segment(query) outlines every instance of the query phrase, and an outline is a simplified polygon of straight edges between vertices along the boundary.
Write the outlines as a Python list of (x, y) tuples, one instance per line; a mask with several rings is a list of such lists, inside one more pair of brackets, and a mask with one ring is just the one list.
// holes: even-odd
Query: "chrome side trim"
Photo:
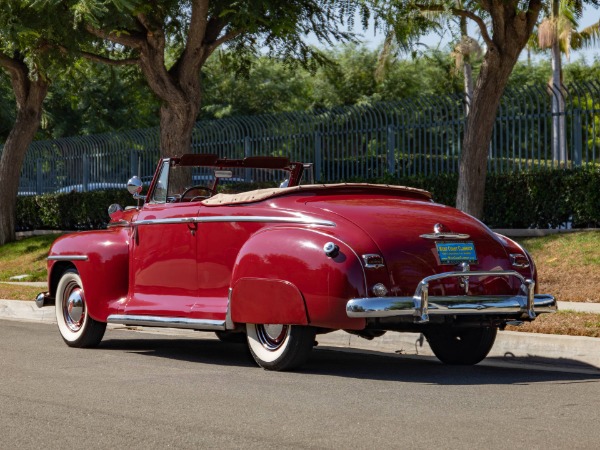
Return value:
[(178, 218), (160, 219), (142, 220), (134, 222), (134, 225), (147, 225), (170, 224), (175, 224), (194, 223), (194, 217), (186, 217), (184, 218)]
[(114, 314), (107, 317), (107, 322), (111, 323), (142, 326), (179, 328), (184, 329), (191, 329), (213, 331), (225, 330), (225, 321), (215, 320), (193, 319), (178, 317), (149, 316), (141, 315), (122, 315)]
[(88, 260), (88, 256), (84, 255), (52, 255), (47, 257), (47, 260), (64, 261), (86, 261)]
[(124, 220), (120, 220), (116, 222), (112, 222), (107, 224), (107, 228), (122, 227), (127, 227), (131, 225), (132, 224), (128, 221)]
[[(534, 319), (537, 312), (556, 312), (556, 300), (552, 295), (534, 294), (535, 282), (525, 278), (516, 271), (498, 271), (446, 272), (424, 278), (418, 285), (412, 297), (378, 297), (351, 299), (347, 304), (346, 309), (348, 317), (386, 317), (404, 315), (414, 315), (416, 323), (425, 323), (429, 321), (429, 313), (450, 315), (459, 314), (475, 314), (514, 313), (523, 318)], [(496, 276), (517, 277), (521, 282), (521, 289), (525, 295), (453, 296), (429, 296), (429, 285), (431, 281), (447, 278), (468, 278), (472, 276)]]
[(265, 216), (210, 216), (206, 217), (190, 217), (180, 218), (158, 219), (142, 220), (134, 223), (138, 225), (177, 224), (192, 223), (234, 222), (258, 222), (281, 223), (295, 223), (311, 225), (331, 226), (334, 227), (336, 226), (335, 222), (319, 219), (307, 217), (287, 217)]

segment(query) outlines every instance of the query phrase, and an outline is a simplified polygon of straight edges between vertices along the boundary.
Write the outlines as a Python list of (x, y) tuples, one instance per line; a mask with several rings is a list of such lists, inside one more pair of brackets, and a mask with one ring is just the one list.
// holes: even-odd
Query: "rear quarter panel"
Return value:
[[(306, 322), (313, 326), (337, 329), (362, 329), (365, 325), (364, 319), (348, 319), (345, 308), (348, 299), (366, 295), (365, 276), (362, 265), (354, 251), (342, 241), (317, 229), (286, 227), (274, 227), (261, 230), (249, 239), (239, 252), (232, 276), (232, 300), (231, 311), (233, 320), (239, 322), (277, 323), (282, 320), (293, 318), (293, 323), (302, 323), (302, 315), (298, 310), (303, 301), (306, 314)], [(341, 250), (336, 258), (327, 258), (322, 247), (329, 241), (336, 243)], [(290, 311), (290, 316), (281, 315), (281, 309)], [(274, 286), (273, 281), (284, 282)], [(269, 296), (270, 291), (280, 295)]]

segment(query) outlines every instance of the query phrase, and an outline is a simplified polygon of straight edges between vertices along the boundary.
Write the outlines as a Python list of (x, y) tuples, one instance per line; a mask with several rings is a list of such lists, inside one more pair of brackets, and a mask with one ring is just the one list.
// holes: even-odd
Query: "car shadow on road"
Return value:
[(121, 339), (115, 336), (103, 340), (98, 348), (108, 350), (124, 351), (142, 355), (204, 364), (225, 365), (241, 367), (257, 367), (254, 362), (245, 344), (238, 344), (226, 343), (211, 338), (203, 339), (199, 332), (199, 337), (188, 338), (163, 336), (148, 333), (140, 337)]
[[(446, 385), (524, 385), (543, 382), (564, 383), (595, 382), (600, 384), (600, 372), (597, 368), (574, 361), (540, 359), (521, 361), (513, 356), (507, 365), (506, 358), (487, 358), (483, 363), (473, 366), (450, 366), (441, 364), (433, 357), (395, 355), (381, 352), (360, 352), (328, 347), (318, 347), (312, 353), (308, 362), (296, 372), (308, 375), (327, 376), (368, 380), (391, 381)], [(243, 367), (257, 371), (257, 377), (262, 373), (253, 361), (245, 344), (232, 344), (200, 336), (192, 338), (173, 337), (150, 334), (146, 334), (140, 338), (121, 338), (115, 335), (101, 343), (99, 349), (124, 351), (146, 356), (211, 365)], [(560, 366), (562, 371), (553, 371), (547, 369), (555, 369)], [(590, 373), (576, 373), (586, 371)]]
[[(317, 374), (375, 380), (394, 380), (398, 381), (445, 385), (484, 385), (488, 384), (501, 385), (523, 385), (542, 382), (557, 382), (561, 383), (584, 382), (600, 383), (600, 372), (597, 368), (574, 361), (542, 360), (533, 361), (527, 358), (521, 359), (512, 357), (509, 362), (504, 358), (488, 358), (478, 365), (472, 366), (455, 366), (442, 364), (435, 357), (395, 355), (381, 352), (371, 352), (367, 353), (328, 348), (322, 348), (314, 353), (304, 372)], [(332, 357), (333, 354), (343, 354), (343, 357)]]

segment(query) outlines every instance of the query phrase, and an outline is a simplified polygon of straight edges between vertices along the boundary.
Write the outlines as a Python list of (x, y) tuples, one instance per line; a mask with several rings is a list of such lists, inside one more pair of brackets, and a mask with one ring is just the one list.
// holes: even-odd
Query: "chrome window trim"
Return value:
[(108, 316), (107, 321), (109, 323), (141, 326), (164, 327), (213, 331), (221, 331), (226, 329), (225, 321), (221, 320), (196, 319), (192, 319), (181, 317), (169, 317), (159, 316), (137, 315), (115, 314)]
[(86, 261), (89, 259), (88, 256), (84, 255), (52, 255), (47, 257), (47, 260), (62, 261)]
[(227, 222), (259, 222), (282, 223), (294, 223), (312, 225), (318, 225), (336, 227), (335, 222), (320, 219), (310, 218), (283, 217), (267, 216), (210, 216), (206, 217), (187, 217), (177, 218), (157, 219), (141, 220), (135, 223), (135, 225), (147, 225), (170, 224), (204, 223)]

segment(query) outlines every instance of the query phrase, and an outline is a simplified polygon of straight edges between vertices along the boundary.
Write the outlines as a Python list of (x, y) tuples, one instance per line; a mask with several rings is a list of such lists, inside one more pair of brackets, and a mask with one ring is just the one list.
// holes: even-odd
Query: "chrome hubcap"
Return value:
[(71, 331), (76, 332), (80, 330), (83, 323), (85, 310), (85, 303), (82, 288), (73, 283), (68, 288), (65, 292), (65, 299), (63, 303), (63, 314), (66, 324)]
[(271, 351), (276, 350), (282, 346), (289, 333), (290, 328), (288, 325), (274, 324), (268, 324), (266, 325), (257, 325), (257, 336), (262, 346)]

